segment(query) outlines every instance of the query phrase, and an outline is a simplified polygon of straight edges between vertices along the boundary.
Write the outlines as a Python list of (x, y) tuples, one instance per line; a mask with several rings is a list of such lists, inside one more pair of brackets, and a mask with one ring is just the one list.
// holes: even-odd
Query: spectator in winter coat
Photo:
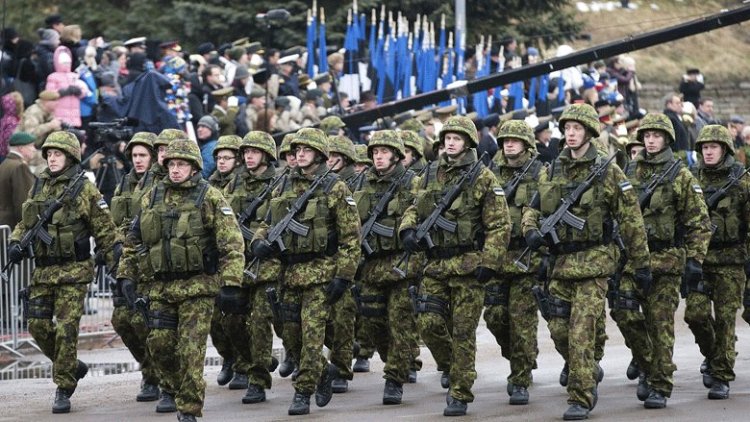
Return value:
[(39, 35), (41, 39), (34, 51), (37, 57), (37, 75), (39, 83), (39, 91), (45, 89), (46, 80), (49, 75), (55, 71), (53, 57), (56, 49), (59, 45), (60, 41), (60, 37), (58, 32), (52, 29), (45, 29), (40, 31)]
[(46, 85), (47, 90), (56, 91), (60, 94), (60, 98), (55, 109), (54, 115), (64, 123), (76, 127), (81, 127), (81, 111), (80, 100), (89, 95), (89, 90), (85, 82), (80, 79), (78, 74), (72, 70), (73, 57), (70, 50), (66, 47), (61, 46), (56, 49), (54, 56), (55, 72), (48, 76)]
[(21, 116), (24, 110), (23, 99), (21, 95), (17, 92), (11, 92), (0, 98), (0, 106), (2, 107), (3, 115), (0, 119), (0, 162), (8, 155), (9, 149), (9, 140), (19, 125)]

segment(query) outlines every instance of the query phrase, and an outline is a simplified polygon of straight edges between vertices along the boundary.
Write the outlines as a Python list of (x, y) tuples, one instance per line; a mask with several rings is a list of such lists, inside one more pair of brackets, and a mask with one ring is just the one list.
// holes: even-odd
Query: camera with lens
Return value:
[(135, 126), (130, 118), (119, 118), (121, 119), (116, 119), (111, 122), (92, 122), (89, 126), (94, 129), (98, 139), (101, 142), (111, 143), (128, 142), (133, 135)]

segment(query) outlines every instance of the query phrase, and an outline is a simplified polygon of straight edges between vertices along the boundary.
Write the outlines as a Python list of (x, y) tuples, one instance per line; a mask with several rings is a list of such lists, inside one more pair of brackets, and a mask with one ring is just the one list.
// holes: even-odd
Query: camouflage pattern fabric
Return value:
[[(652, 372), (652, 360), (653, 342), (649, 334), (647, 320), (642, 309), (635, 310), (620, 308), (618, 309), (610, 309), (610, 315), (616, 323), (640, 370), (646, 373)], [(634, 298), (642, 305), (646, 303), (646, 299), (643, 295), (639, 287), (637, 287), (632, 275), (627, 273), (622, 276), (620, 283), (620, 296), (629, 295)]]
[[(244, 327), (245, 319), (238, 315), (224, 315), (215, 303), (211, 318), (209, 332), (213, 346), (216, 348), (217, 352), (222, 358), (224, 362), (235, 360), (231, 368), (234, 371), (241, 374), (247, 374), (248, 361), (242, 359), (238, 348), (234, 344), (233, 340), (239, 334), (227, 328), (233, 327), (236, 323)], [(238, 323), (234, 320), (240, 320)]]
[(581, 124), (591, 133), (593, 138), (599, 137), (600, 133), (600, 124), (597, 111), (590, 105), (584, 103), (572, 104), (565, 108), (559, 119), (558, 127), (564, 128), (566, 121), (575, 121)]
[(153, 363), (153, 358), (150, 354), (146, 346), (149, 330), (141, 313), (129, 309), (125, 306), (115, 306), (112, 313), (111, 322), (114, 329), (130, 352), (135, 360), (139, 363), (144, 382), (154, 385), (159, 385), (159, 377), (156, 368)]
[(479, 139), (476, 127), (471, 119), (465, 116), (450, 116), (443, 124), (438, 137), (439, 141), (438, 144), (442, 144), (444, 141), (444, 135), (450, 132), (459, 133), (465, 136), (469, 147), (474, 148), (478, 147)]
[(72, 133), (65, 131), (56, 131), (48, 135), (42, 147), (42, 156), (46, 157), (48, 149), (57, 149), (62, 151), (69, 157), (73, 159), (76, 163), (80, 163), (81, 159), (81, 150), (80, 143), (76, 137)]
[(331, 307), (331, 318), (326, 327), (324, 343), (330, 351), (330, 362), (337, 366), (339, 373), (338, 377), (344, 379), (353, 380), (352, 363), (353, 347), (355, 336), (355, 323), (357, 316), (355, 300), (350, 289), (347, 290), (339, 301)]
[(734, 155), (735, 151), (734, 140), (726, 127), (719, 125), (706, 125), (701, 130), (695, 144), (695, 150), (699, 152), (701, 151), (701, 144), (708, 142), (716, 142), (726, 147), (726, 150), (729, 155)]
[(647, 380), (650, 387), (660, 392), (666, 397), (671, 397), (671, 392), (674, 384), (673, 373), (677, 368), (673, 360), (674, 338), (674, 315), (679, 303), (679, 289), (681, 276), (668, 274), (654, 274), (651, 291), (642, 306), (647, 323), (647, 332), (653, 346), (651, 370), (647, 375)]

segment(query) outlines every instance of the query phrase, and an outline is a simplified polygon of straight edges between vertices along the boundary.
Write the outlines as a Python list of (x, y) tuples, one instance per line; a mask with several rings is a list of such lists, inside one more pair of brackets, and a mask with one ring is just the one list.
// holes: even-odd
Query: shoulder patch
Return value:
[(97, 205), (100, 209), (105, 210), (107, 210), (109, 207), (105, 200), (102, 197), (97, 203)]
[(494, 187), (493, 190), (493, 194), (494, 192), (495, 196), (506, 196), (502, 187)]
[(345, 200), (349, 205), (354, 206), (356, 207), (356, 203), (352, 196), (347, 196), (346, 195)]
[(698, 184), (693, 184), (692, 187), (693, 191), (700, 194), (704, 194), (703, 193), (701, 186)]
[(632, 185), (629, 181), (624, 181), (618, 184), (622, 192), (625, 192), (629, 190), (632, 190), (633, 186)]
[(220, 211), (225, 215), (232, 215), (233, 213), (232, 209), (229, 207), (221, 207)]

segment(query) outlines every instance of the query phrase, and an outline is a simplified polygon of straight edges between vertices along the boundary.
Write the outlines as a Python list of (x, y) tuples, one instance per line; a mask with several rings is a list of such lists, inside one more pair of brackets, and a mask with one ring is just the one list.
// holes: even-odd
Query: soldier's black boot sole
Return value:
[(462, 416), (466, 415), (467, 409), (467, 403), (450, 396), (448, 400), (448, 404), (444, 411), (444, 416)]
[(156, 406), (156, 413), (171, 413), (177, 411), (176, 404), (175, 400), (173, 395), (167, 392), (162, 391), (160, 396), (160, 400)]
[(708, 399), (715, 400), (725, 400), (729, 398), (729, 386), (728, 382), (719, 380), (714, 380), (714, 383), (708, 393)]
[(136, 399), (137, 402), (149, 402), (158, 400), (160, 391), (158, 386), (153, 384), (146, 383), (144, 382), (139, 393), (137, 394)]
[(626, 377), (630, 380), (634, 380), (639, 377), (640, 371), (640, 369), (635, 359), (632, 359), (626, 371)]
[(563, 415), (563, 420), (583, 420), (588, 419), (589, 409), (578, 403), (572, 403)]

